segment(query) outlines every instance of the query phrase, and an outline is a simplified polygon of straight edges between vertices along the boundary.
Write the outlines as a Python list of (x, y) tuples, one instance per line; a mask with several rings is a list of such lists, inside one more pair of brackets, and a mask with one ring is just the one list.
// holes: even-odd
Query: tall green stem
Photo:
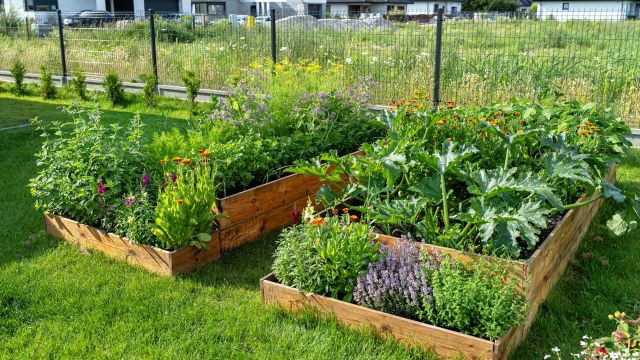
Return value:
[(510, 146), (508, 146), (506, 152), (506, 154), (504, 164), (504, 170), (507, 170), (509, 165), (510, 159), (510, 155), (511, 151)]
[(602, 198), (602, 194), (599, 194), (599, 195), (589, 200), (564, 206), (562, 207), (566, 210), (567, 210), (584, 206), (588, 205), (592, 203), (593, 203), (601, 198)]
[(449, 219), (447, 195), (445, 180), (445, 175), (443, 171), (440, 175), (441, 185), (441, 189), (443, 205), (443, 218), (446, 232), (447, 231), (449, 230)]

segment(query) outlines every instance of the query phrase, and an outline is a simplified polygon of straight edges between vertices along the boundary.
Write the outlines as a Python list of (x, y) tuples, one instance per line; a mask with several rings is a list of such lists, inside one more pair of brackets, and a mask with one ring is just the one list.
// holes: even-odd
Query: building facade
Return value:
[(638, 19), (640, 14), (640, 1), (633, 0), (609, 1), (604, 0), (592, 1), (587, 0), (577, 1), (566, 1), (534, 1), (537, 5), (537, 17), (542, 20), (557, 20), (561, 21), (574, 20), (615, 20)]

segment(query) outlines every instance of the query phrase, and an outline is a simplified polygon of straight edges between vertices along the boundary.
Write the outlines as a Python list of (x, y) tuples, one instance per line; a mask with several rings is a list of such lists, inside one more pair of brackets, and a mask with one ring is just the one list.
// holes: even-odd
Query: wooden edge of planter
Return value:
[[(226, 215), (219, 222), (220, 229), (224, 229), (233, 225), (261, 215), (269, 211), (285, 205), (293, 203), (301, 199), (315, 194), (322, 184), (322, 181), (316, 176), (297, 174), (292, 174), (246, 190), (236, 194), (222, 198), (217, 200), (217, 208), (213, 212)], [(364, 153), (360, 150), (344, 156), (359, 156)]]
[(461, 355), (469, 359), (500, 359), (501, 353), (500, 344), (510, 340), (512, 331), (502, 341), (494, 342), (405, 318), (319, 295), (299, 291), (296, 289), (279, 283), (272, 272), (260, 280), (262, 302), (265, 306), (278, 307), (288, 311), (294, 312), (306, 309), (313, 309), (320, 315), (333, 317), (342, 324), (357, 329), (367, 329), (372, 330), (386, 338), (394, 338), (404, 344), (411, 346), (420, 346), (433, 350), (440, 356), (452, 357)]
[(159, 275), (172, 276), (178, 273), (191, 271), (195, 268), (220, 258), (220, 246), (219, 241), (211, 241), (208, 249), (199, 249), (189, 246), (183, 247), (174, 251), (170, 251), (144, 244), (133, 244), (124, 237), (95, 228), (61, 216), (44, 213), (44, 220), (46, 232), (53, 236), (64, 240), (69, 243), (79, 245), (84, 248), (96, 250), (110, 257), (126, 261), (130, 264), (139, 266)]
[[(296, 207), (300, 212), (304, 209), (309, 199), (313, 202), (315, 198), (315, 194), (310, 195), (303, 197), (292, 202), (265, 212), (257, 216), (241, 222), (235, 223), (230, 226), (214, 232), (219, 238), (220, 247), (222, 251), (227, 251), (240, 246), (246, 243), (257, 240), (262, 235), (277, 229), (292, 225), (291, 211)], [(317, 210), (321, 205), (315, 205)]]

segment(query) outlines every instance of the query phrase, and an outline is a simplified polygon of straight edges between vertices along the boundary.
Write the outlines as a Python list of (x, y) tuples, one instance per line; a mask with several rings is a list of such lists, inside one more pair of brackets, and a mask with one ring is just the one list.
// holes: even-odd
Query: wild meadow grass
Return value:
[[(551, 91), (558, 91), (582, 101), (593, 101), (613, 107), (632, 126), (640, 126), (640, 64), (637, 60), (640, 50), (640, 23), (632, 21), (539, 21), (524, 19), (450, 20), (444, 22), (441, 81), (441, 99), (465, 104), (504, 101), (511, 97), (538, 98)], [(325, 28), (277, 27), (277, 60), (293, 63), (314, 61), (323, 69), (338, 69), (337, 74), (326, 86), (346, 90), (361, 83), (378, 84), (372, 91), (372, 103), (383, 104), (410, 95), (415, 88), (431, 92), (434, 80), (435, 26), (409, 23), (381, 29), (336, 30)], [(180, 84), (185, 71), (192, 70), (202, 79), (202, 88), (219, 89), (230, 83), (245, 80), (263, 83), (274, 81), (270, 61), (270, 32), (268, 27), (260, 26), (250, 29), (240, 26), (234, 27), (225, 22), (212, 26), (191, 28), (189, 23), (175, 24), (158, 21), (158, 67), (160, 84)], [(68, 68), (71, 75), (77, 71), (100, 75), (113, 71), (127, 81), (139, 81), (140, 75), (151, 73), (150, 44), (147, 21), (142, 20), (124, 27), (92, 29), (65, 29)], [(4, 37), (0, 43), (0, 69), (7, 70), (16, 58), (26, 63), (28, 72), (36, 72), (43, 62), (59, 74), (60, 64), (57, 33), (53, 32), (49, 37), (27, 40), (24, 31), (17, 31), (11, 38)]]

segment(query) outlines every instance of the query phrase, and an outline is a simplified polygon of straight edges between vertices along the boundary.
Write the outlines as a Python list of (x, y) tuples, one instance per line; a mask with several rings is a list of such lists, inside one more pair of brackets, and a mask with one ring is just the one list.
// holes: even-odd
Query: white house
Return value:
[(20, 16), (31, 15), (35, 12), (47, 12), (60, 10), (64, 13), (74, 13), (83, 10), (103, 10), (113, 12), (124, 12), (140, 14), (144, 14), (144, 11), (151, 8), (160, 12), (191, 13), (192, 4), (192, 0), (4, 0), (6, 11), (16, 11)]
[(615, 20), (638, 19), (640, 12), (640, 1), (636, 0), (621, 0), (617, 1), (613, 0), (593, 0), (595, 1), (584, 0), (578, 1), (564, 0), (558, 1), (533, 1), (538, 5), (537, 14), (538, 18), (544, 20), (552, 19), (561, 21), (572, 20)]
[(461, 10), (463, 0), (453, 1), (440, 1), (386, 0), (327, 0), (327, 7), (326, 12), (334, 16), (347, 16), (356, 17), (361, 14), (365, 14), (369, 13), (376, 14), (386, 14), (393, 11), (404, 12), (409, 15), (430, 14), (436, 14), (439, 8), (444, 8), (444, 14), (449, 15), (458, 14)]

